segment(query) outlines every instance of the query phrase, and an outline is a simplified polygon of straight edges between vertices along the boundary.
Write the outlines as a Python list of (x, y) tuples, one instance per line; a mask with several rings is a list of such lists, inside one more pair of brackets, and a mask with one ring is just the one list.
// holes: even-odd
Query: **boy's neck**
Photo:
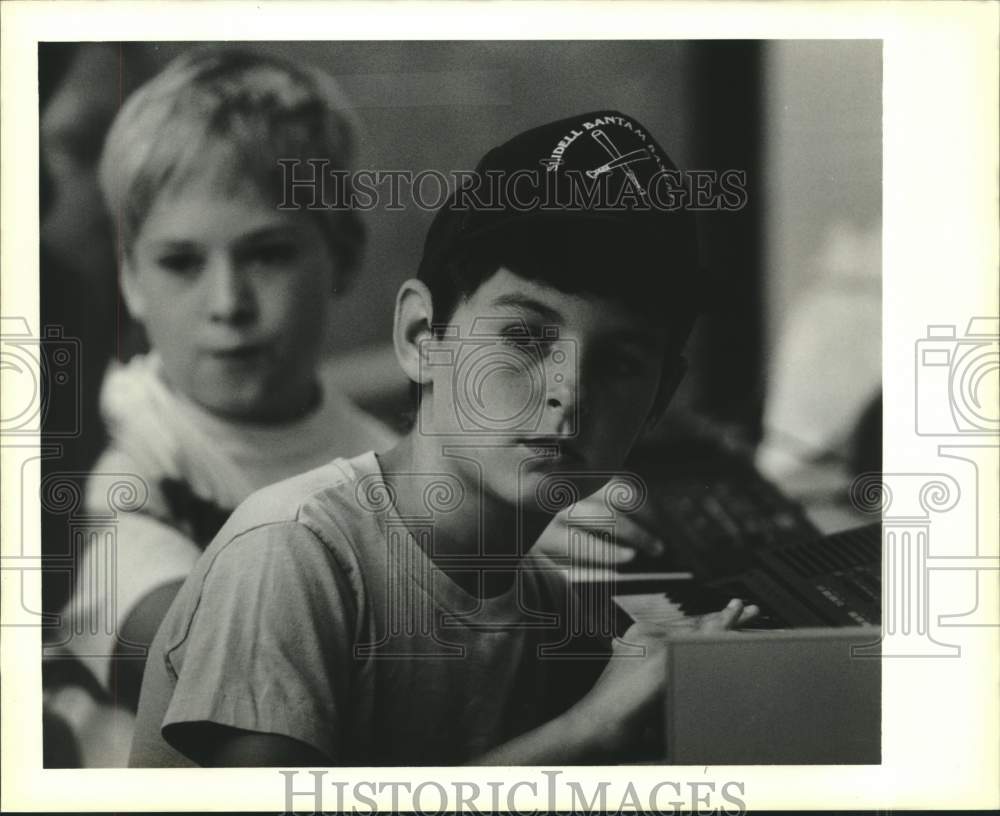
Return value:
[[(410, 433), (388, 452), (378, 456), (383, 478), (394, 496), (394, 509), (403, 520), (429, 518), (432, 524), (433, 538), (426, 554), (469, 594), (489, 597), (505, 592), (513, 582), (518, 564), (551, 520), (551, 516), (540, 512), (527, 512), (486, 492), (472, 474), (475, 468), (455, 457), (445, 456), (439, 439)], [(428, 488), (442, 478), (457, 479), (461, 487), (461, 499), (445, 510), (428, 506)], [(461, 560), (462, 572), (448, 568)]]
[(318, 410), (324, 401), (324, 390), (318, 376), (302, 387), (298, 393), (289, 398), (287, 394), (282, 394), (282, 399), (270, 404), (259, 405), (254, 411), (233, 413), (204, 403), (187, 393), (172, 380), (158, 355), (151, 356), (155, 374), (160, 383), (173, 395), (201, 412), (222, 422), (252, 426), (275, 426), (290, 425), (303, 420)]

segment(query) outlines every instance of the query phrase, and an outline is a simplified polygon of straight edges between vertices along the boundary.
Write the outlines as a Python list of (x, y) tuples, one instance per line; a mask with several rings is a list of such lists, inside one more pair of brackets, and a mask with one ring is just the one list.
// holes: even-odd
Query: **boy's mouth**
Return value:
[(242, 360), (251, 359), (258, 356), (263, 352), (264, 348), (263, 344), (249, 344), (244, 345), (209, 349), (210, 356), (225, 360)]
[(516, 444), (531, 451), (535, 456), (546, 456), (554, 460), (582, 462), (582, 457), (566, 437), (556, 436), (533, 436), (515, 439)]

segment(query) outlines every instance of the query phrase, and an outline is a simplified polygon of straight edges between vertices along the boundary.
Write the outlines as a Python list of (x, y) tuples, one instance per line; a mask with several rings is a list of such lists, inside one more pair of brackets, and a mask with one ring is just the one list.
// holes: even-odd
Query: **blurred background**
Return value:
[[(690, 373), (676, 399), (676, 409), (701, 417), (751, 450), (760, 470), (793, 496), (811, 502), (822, 517), (825, 497), (841, 495), (852, 474), (879, 468), (881, 445), (881, 42), (868, 40), (824, 41), (606, 41), (253, 43), (246, 46), (322, 67), (336, 77), (355, 106), (363, 125), (357, 166), (381, 169), (471, 169), (485, 150), (534, 125), (593, 109), (616, 108), (643, 122), (682, 169), (746, 171), (748, 203), (741, 211), (699, 214), (702, 261), (721, 281), (712, 313), (703, 321), (689, 347)], [(217, 48), (223, 43), (53, 43), (39, 45), (41, 172), (41, 321), (81, 340), (81, 435), (44, 463), (48, 471), (86, 471), (105, 442), (96, 408), (100, 380), (109, 359), (126, 359), (144, 346), (119, 297), (113, 230), (97, 189), (96, 166), (105, 134), (119, 106), (131, 91), (188, 48)], [(365, 213), (368, 238), (364, 267), (352, 289), (338, 300), (330, 356), (348, 391), (366, 408), (398, 428), (408, 412), (406, 385), (388, 349), (394, 296), (400, 282), (415, 273), (432, 213), (411, 208)], [(45, 588), (45, 610), (59, 609), (69, 588), (54, 576)], [(43, 542), (60, 542), (57, 517), (43, 519)], [(76, 407), (52, 404), (47, 422)]]

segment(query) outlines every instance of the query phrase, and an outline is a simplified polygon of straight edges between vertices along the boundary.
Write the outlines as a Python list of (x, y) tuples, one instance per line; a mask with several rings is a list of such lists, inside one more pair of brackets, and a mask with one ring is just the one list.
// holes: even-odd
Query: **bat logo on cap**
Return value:
[(623, 154), (602, 129), (592, 129), (590, 134), (605, 150), (611, 158), (608, 162), (596, 168), (586, 171), (586, 175), (591, 179), (595, 179), (602, 174), (610, 172), (614, 169), (622, 167), (635, 188), (641, 195), (645, 195), (645, 191), (630, 165), (654, 158), (644, 149), (640, 148)]

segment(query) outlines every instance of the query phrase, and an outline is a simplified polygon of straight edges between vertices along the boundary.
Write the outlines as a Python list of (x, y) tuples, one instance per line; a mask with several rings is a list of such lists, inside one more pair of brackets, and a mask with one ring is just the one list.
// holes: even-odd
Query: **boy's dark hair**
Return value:
[[(664, 328), (668, 339), (663, 371), (675, 370), (684, 363), (678, 359), (705, 299), (705, 282), (698, 261), (697, 234), (693, 213), (671, 203), (683, 185), (676, 166), (641, 124), (617, 111), (600, 111), (572, 117), (526, 131), (487, 153), (472, 174), (437, 213), (428, 232), (417, 278), (429, 288), (434, 308), (434, 328), (441, 332), (459, 304), (502, 267), (524, 278), (546, 284), (568, 293), (587, 293), (617, 301), (654, 326)], [(420, 385), (410, 385), (414, 406), (420, 402)]]
[(437, 213), (427, 235), (418, 277), (432, 292), (435, 326), (445, 325), (460, 302), (503, 266), (525, 278), (542, 282), (567, 293), (589, 293), (619, 301), (644, 319), (667, 330), (669, 351), (679, 353), (693, 326), (702, 298), (694, 214), (668, 201), (670, 188), (676, 193), (679, 171), (652, 137), (636, 120), (612, 110), (575, 116), (527, 131), (488, 152), (472, 175)]

